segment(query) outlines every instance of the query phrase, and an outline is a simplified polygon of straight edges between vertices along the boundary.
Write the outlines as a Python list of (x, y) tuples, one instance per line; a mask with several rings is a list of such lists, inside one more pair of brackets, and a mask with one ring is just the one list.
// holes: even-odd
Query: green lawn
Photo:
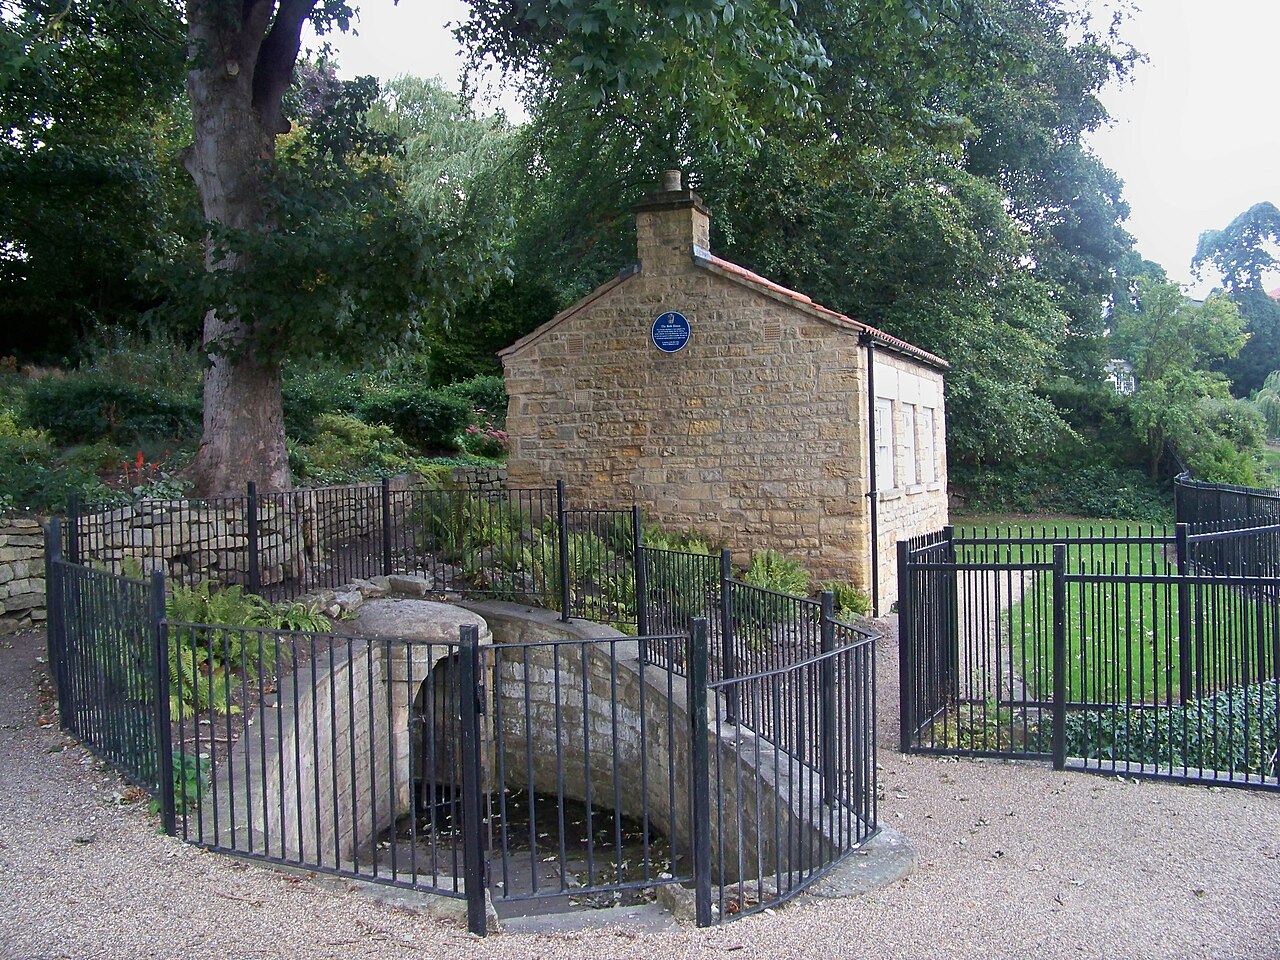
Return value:
[(1258, 479), (1263, 487), (1280, 488), (1280, 443), (1268, 442), (1263, 448), (1263, 462), (1264, 474)]
[[(1165, 535), (1165, 529), (1108, 520), (998, 522), (996, 517), (956, 527), (958, 535), (1005, 539), (1107, 537), (1112, 541), (1098, 544), (1068, 543), (1066, 621), (1069, 701), (1091, 703), (1179, 702), (1182, 671), (1178, 587), (1166, 578), (1174, 571), (1172, 545), (1126, 543), (1124, 539)], [(1203, 696), (1230, 684), (1257, 680), (1260, 672), (1275, 673), (1275, 662), (1270, 646), (1276, 630), (1274, 606), (1261, 609), (1236, 587), (1198, 583), (1191, 588), (1191, 695)], [(1015, 597), (1000, 619), (1001, 659), (1012, 664), (1030, 699), (1046, 701), (1052, 697), (1052, 573), (1041, 570), (1030, 572), (1020, 600)], [(976, 562), (1049, 563), (1053, 555), (1049, 543), (1026, 546), (998, 545), (970, 547), (968, 559)]]

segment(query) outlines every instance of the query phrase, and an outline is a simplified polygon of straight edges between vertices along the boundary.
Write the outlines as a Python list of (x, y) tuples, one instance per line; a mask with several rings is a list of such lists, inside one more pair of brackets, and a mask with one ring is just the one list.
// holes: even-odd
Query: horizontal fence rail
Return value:
[(1280, 597), (1275, 576), (1237, 575), (1196, 563), (1197, 550), (1218, 552), (1222, 543), (1263, 542), (1274, 535), (1269, 527), (1193, 533), (1182, 523), (1171, 532), (1150, 528), (1052, 529), (1024, 534), (948, 530), (899, 545), (902, 719), (900, 737), (903, 750), (1052, 759), (1056, 766), (1274, 788), (1280, 787), (1277, 681), (1280, 676)]

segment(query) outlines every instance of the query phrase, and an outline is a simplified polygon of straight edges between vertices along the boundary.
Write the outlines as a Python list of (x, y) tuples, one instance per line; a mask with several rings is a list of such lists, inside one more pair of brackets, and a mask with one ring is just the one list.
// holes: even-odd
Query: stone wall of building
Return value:
[[(774, 548), (804, 559), (818, 576), (848, 579), (853, 558), (859, 552), (857, 518), (863, 512), (860, 356), (855, 335), (692, 266), (665, 276), (641, 271), (507, 361), (508, 429), (513, 445), (508, 470), (512, 486), (543, 486), (563, 477), (573, 503), (601, 507), (634, 502), (667, 527), (695, 529), (736, 549)], [(650, 323), (668, 308), (686, 314), (693, 330), (689, 345), (677, 354), (662, 354), (648, 342)]]
[[(740, 551), (734, 561), (745, 564), (754, 549), (773, 548), (803, 561), (813, 576), (871, 586), (867, 372), (867, 349), (858, 341), (862, 326), (706, 254), (707, 218), (697, 199), (641, 210), (636, 220), (640, 269), (622, 275), (503, 353), (511, 453), (508, 469), (511, 486), (543, 486), (563, 477), (573, 502), (602, 507), (634, 502), (667, 527), (690, 528)], [(893, 539), (916, 533), (946, 511), (944, 465), (932, 483), (903, 492), (901, 510), (887, 501), (880, 526), (882, 610), (893, 601)], [(876, 361), (889, 390), (909, 382), (926, 386), (935, 406), (936, 457), (945, 460), (941, 369), (877, 348)], [(687, 347), (665, 354), (650, 342), (651, 325), (660, 314), (677, 310), (687, 318), (692, 332)]]

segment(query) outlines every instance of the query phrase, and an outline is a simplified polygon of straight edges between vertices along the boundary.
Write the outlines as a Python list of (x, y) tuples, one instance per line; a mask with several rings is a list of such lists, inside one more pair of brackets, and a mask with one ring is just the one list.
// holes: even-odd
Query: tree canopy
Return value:
[(1280, 305), (1268, 295), (1264, 285), (1267, 275), (1280, 271), (1280, 211), (1271, 202), (1260, 202), (1238, 215), (1223, 230), (1210, 230), (1201, 234), (1192, 266), (1199, 277), (1211, 271), (1220, 275), (1224, 287), (1245, 319), (1248, 341), (1238, 355), (1221, 363), (1219, 368), (1231, 379), (1233, 391), (1237, 396), (1245, 396), (1260, 388), (1269, 373), (1280, 368)]
[[(290, 482), (280, 412), (280, 365), (287, 359), (340, 358), (348, 362), (425, 336), (441, 362), (483, 367), (481, 350), (446, 349), (458, 324), (472, 324), (478, 342), (518, 335), (631, 260), (633, 203), (673, 164), (688, 170), (717, 214), (712, 222), (717, 250), (844, 312), (884, 327), (954, 360), (952, 456), (978, 464), (1032, 452), (1062, 425), (1040, 387), (1056, 370), (1098, 377), (1104, 307), (1124, 289), (1132, 239), (1122, 228), (1126, 212), (1116, 177), (1084, 146), (1083, 136), (1107, 120), (1098, 91), (1128, 73), (1137, 57), (1110, 24), (1098, 29), (1065, 0), (904, 0), (797, 4), (793, 0), (473, 0), (460, 32), (477, 70), (488, 64), (519, 74), (531, 120), (520, 129), (472, 116), (462, 102), (430, 82), (402, 79), (380, 91), (370, 80), (340, 84), (325, 65), (298, 61), (303, 23), (323, 32), (348, 28), (354, 9), (342, 0), (16, 0), (21, 16), (3, 20), (3, 95), (30, 88), (28, 102), (63, 102), (35, 85), (45, 61), (69, 73), (47, 90), (79, 90), (78, 114), (47, 126), (50, 134), (86, 130), (82, 152), (119, 142), (112, 156), (134, 156), (137, 175), (96, 214), (127, 245), (122, 315), (150, 305), (188, 330), (200, 329), (208, 360), (203, 438), (193, 473), (204, 493), (237, 489), (246, 478), (274, 487)], [(23, 108), (15, 92), (10, 153), (54, 154), (55, 136), (38, 136), (50, 113)], [(26, 241), (17, 214), (2, 226), (11, 275), (55, 263)], [(74, 295), (50, 288), (53, 308), (76, 311)], [(132, 86), (105, 67), (151, 71)], [(131, 30), (127, 17), (147, 17), (147, 31)], [(193, 188), (173, 175), (180, 156)]]

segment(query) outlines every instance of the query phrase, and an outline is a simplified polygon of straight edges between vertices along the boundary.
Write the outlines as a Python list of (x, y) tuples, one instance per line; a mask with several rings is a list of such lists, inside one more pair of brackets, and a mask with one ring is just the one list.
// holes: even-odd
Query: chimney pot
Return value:
[(682, 172), (678, 169), (666, 170), (663, 175), (663, 190), (668, 193), (679, 192), (682, 190)]

